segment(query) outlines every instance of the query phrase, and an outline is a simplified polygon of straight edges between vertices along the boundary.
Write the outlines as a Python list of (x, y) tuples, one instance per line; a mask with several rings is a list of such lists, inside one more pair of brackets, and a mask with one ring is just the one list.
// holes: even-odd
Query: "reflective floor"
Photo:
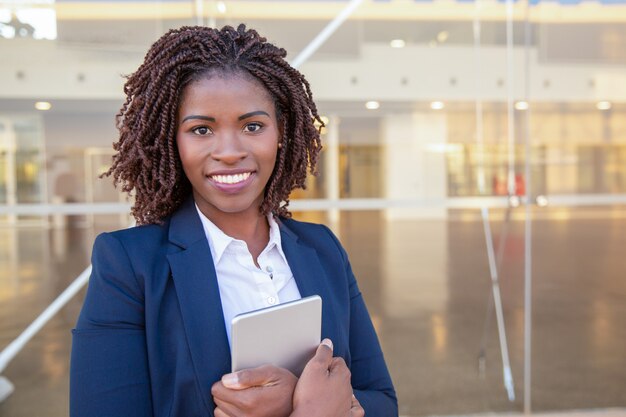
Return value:
[[(335, 228), (345, 246), (376, 325), (399, 396), (401, 414), (413, 416), (477, 414), (491, 412), (520, 412), (523, 407), (523, 356), (524, 222), (513, 219), (505, 229), (501, 210), (494, 215), (492, 225), (495, 238), (507, 228), (501, 271), (501, 292), (516, 399), (509, 403), (502, 382), (502, 366), (495, 316), (491, 304), (491, 288), (483, 226), (476, 212), (451, 212), (448, 220), (419, 220), (385, 221), (382, 212), (343, 212)], [(533, 298), (532, 407), (537, 412), (583, 409), (626, 408), (626, 208), (613, 208), (544, 212), (533, 223)], [(0, 227), (0, 350), (7, 345), (87, 266), (95, 233), (120, 226), (100, 224), (97, 228), (71, 227), (59, 230)], [(68, 415), (68, 366), (70, 334), (83, 298), (82, 291), (28, 344), (2, 374), (15, 384), (15, 392), (0, 405), (0, 417), (64, 416)], [(326, 221), (323, 213), (302, 213), (295, 217)]]

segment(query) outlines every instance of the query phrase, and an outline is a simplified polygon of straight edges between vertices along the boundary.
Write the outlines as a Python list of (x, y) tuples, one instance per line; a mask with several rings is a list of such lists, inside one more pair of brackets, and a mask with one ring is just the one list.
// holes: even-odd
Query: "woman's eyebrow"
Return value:
[(255, 111), (244, 114), (238, 117), (238, 120), (242, 120), (253, 116), (260, 115), (264, 115), (268, 117), (270, 117), (270, 116), (267, 112), (259, 110), (260, 111)]
[(212, 122), (215, 122), (215, 118), (206, 116), (198, 115), (192, 115), (185, 117), (181, 122), (181, 124), (188, 120), (196, 119), (200, 120), (204, 120)]

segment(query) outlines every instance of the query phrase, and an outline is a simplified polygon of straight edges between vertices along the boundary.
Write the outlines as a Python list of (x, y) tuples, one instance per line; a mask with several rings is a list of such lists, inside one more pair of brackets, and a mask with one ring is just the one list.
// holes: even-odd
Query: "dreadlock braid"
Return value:
[(282, 135), (274, 170), (268, 182), (260, 209), (261, 213), (289, 217), (288, 205), (290, 192), (296, 188), (304, 188), (308, 169), (314, 175), (321, 146), (319, 130), (314, 125), (315, 120), (323, 126), (312, 98), (310, 87), (304, 76), (285, 61), (286, 51), (268, 42), (255, 31), (242, 24), (236, 29), (227, 25), (220, 30), (206, 27), (184, 27), (169, 31), (152, 45), (138, 70), (127, 78), (124, 88), (126, 99), (116, 118), (116, 125), (120, 133), (119, 139), (113, 146), (116, 151), (111, 168), (102, 176), (113, 176), (115, 186), (121, 185), (122, 191), (134, 194), (135, 202), (131, 212), (139, 224), (159, 223), (178, 208), (191, 192), (191, 185), (184, 173), (176, 145), (176, 127), (179, 102), (185, 86), (209, 73), (217, 72), (241, 75), (254, 79), (261, 83), (273, 98)]

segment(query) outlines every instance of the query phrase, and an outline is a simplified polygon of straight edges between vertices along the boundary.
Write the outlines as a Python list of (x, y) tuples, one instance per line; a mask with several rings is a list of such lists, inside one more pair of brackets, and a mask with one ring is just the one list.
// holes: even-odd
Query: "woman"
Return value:
[[(127, 99), (116, 119), (120, 134), (109, 175), (135, 198), (132, 213), (140, 226), (99, 236), (94, 244), (90, 285), (73, 337), (70, 394), (72, 416), (326, 416), (397, 416), (397, 401), (375, 332), (343, 248), (327, 227), (293, 221), (288, 210), (289, 194), (294, 188), (304, 188), (308, 168), (314, 173), (321, 145), (314, 121), (321, 123), (306, 79), (284, 60), (286, 53), (242, 25), (235, 28), (186, 27), (168, 32), (152, 46), (139, 69), (129, 77), (124, 89)], [(285, 369), (267, 365), (230, 374), (230, 321), (235, 314), (315, 294), (323, 298), (322, 333), (326, 339), (299, 379)], [(325, 345), (333, 346), (332, 355)]]

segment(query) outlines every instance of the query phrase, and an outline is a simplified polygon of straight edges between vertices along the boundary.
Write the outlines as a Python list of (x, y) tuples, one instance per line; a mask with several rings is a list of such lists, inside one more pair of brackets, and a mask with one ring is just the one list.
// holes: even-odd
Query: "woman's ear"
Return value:
[(287, 138), (285, 137), (285, 133), (287, 130), (287, 123), (285, 119), (279, 116), (278, 121), (278, 129), (279, 133), (278, 142), (278, 149), (282, 149), (284, 145), (288, 144), (287, 143)]

